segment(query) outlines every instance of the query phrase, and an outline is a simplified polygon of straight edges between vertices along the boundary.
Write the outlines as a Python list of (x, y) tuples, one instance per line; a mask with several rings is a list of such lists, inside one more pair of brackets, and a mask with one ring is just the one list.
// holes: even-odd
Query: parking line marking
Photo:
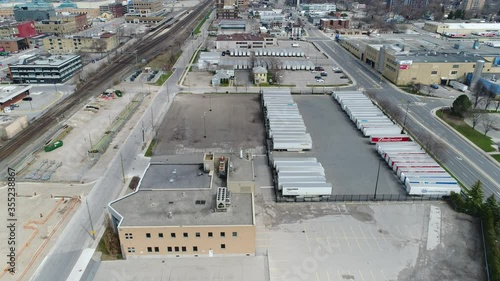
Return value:
[(328, 247), (329, 253), (332, 253), (333, 252), (331, 248), (330, 242), (329, 241), (329, 237), (326, 232), (324, 228), (324, 225), (320, 226), (322, 227), (323, 234), (326, 238), (326, 240)]
[(369, 243), (367, 238), (362, 229), (360, 225), (358, 225), (359, 228), (365, 240), (367, 245), (368, 245), (368, 247), (370, 250), (370, 252), (373, 252), (372, 247), (371, 249), (370, 243)]
[(360, 269), (359, 272), (362, 280), (365, 281), (364, 277)]
[(410, 230), (406, 224), (405, 227), (406, 229), (410, 235), (412, 239), (416, 239), (415, 238)]
[(353, 236), (355, 240), (357, 243), (358, 247), (360, 250), (361, 252), (362, 250), (362, 249), (358, 240), (356, 237), (356, 236), (352, 228), (352, 225), (350, 225), (351, 232), (353, 233)]
[(327, 271), (327, 275), (328, 281), (331, 281), (329, 273), (329, 271)]
[(401, 232), (401, 231), (397, 225), (395, 226), (398, 231), (403, 238), (406, 236)]
[(370, 268), (370, 272), (373, 279), (375, 281), (377, 280), (374, 275), (371, 269)]
[(350, 251), (352, 254), (352, 249), (350, 245), (349, 241), (343, 228), (342, 225), (340, 226), (342, 231), (344, 234), (344, 236), (348, 246), (349, 246)]
[(420, 233), (420, 235), (419, 235), (421, 238), (423, 233), (421, 229), (418, 229), (415, 225), (411, 226), (417, 231), (414, 233)]
[(372, 231), (370, 229), (370, 232), (372, 236), (374, 239), (374, 240), (376, 243), (381, 252), (383, 251), (381, 247), (380, 246), (380, 245), (377, 240), (377, 239), (374, 235)]
[(307, 224), (304, 224), (303, 227), (304, 227), (304, 231), (306, 238), (306, 242), (310, 252), (312, 252), (309, 242), (309, 240), (306, 229), (305, 225)]
[(394, 240), (395, 238), (395, 237), (390, 229), (391, 228), (387, 225), (386, 224), (387, 231)]
[(389, 241), (388, 243), (387, 239), (384, 234), (379, 232), (379, 235), (382, 237), (386, 244), (386, 246), (389, 246)]
[(384, 280), (388, 280), (383, 271), (382, 269), (381, 271), (382, 275), (384, 279)]
[(316, 276), (318, 281), (320, 280), (319, 277), (318, 272), (316, 272)]
[(339, 245), (340, 251), (342, 253), (343, 253), (343, 249), (341, 245), (337, 235), (335, 231), (334, 226), (332, 226), (332, 230), (334, 234), (334, 236), (336, 240), (338, 245)]

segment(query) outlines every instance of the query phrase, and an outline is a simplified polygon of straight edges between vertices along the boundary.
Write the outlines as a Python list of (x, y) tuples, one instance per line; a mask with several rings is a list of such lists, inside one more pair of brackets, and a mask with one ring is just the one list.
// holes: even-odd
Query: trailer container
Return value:
[(387, 120), (387, 122), (368, 122), (362, 123), (358, 129), (361, 131), (362, 131), (366, 128), (370, 128), (391, 127), (395, 124)]
[(296, 174), (297, 173), (319, 173), (324, 176), (325, 175), (323, 167), (283, 167), (279, 170), (279, 174), (283, 174), (292, 173)]
[(461, 188), (456, 184), (444, 185), (422, 184), (418, 184), (408, 183), (404, 186), (406, 186), (406, 190), (409, 195), (413, 195), (442, 196), (449, 196), (453, 192), (460, 194)]
[(385, 117), (381, 117), (370, 119), (358, 119), (355, 123), (356, 126), (359, 130), (365, 124), (375, 124), (379, 123), (382, 124), (389, 123), (394, 124), (390, 119), (384, 116)]
[(405, 182), (406, 178), (447, 178), (452, 177), (447, 172), (443, 172), (441, 173), (418, 173), (404, 174), (404, 176), (403, 178), (399, 177), (398, 178), (401, 182)]
[(273, 150), (294, 151), (299, 151), (308, 150), (312, 149), (312, 142), (304, 141), (298, 141), (300, 142), (294, 141), (273, 141)]
[(276, 166), (276, 164), (282, 163), (286, 163), (305, 162), (310, 162), (315, 163), (318, 161), (317, 158), (313, 157), (277, 157), (273, 159), (273, 165)]
[(367, 128), (362, 132), (365, 137), (378, 136), (391, 135), (395, 135), (400, 134), (401, 129), (395, 125), (393, 127), (383, 128)]
[(468, 86), (458, 82), (459, 81), (450, 81), (449, 84), (451, 87), (457, 90), (464, 92), (468, 89)]
[(387, 157), (386, 160), (387, 164), (391, 167), (395, 164), (393, 163), (408, 162), (421, 162), (434, 161), (435, 163), (435, 160), (430, 157), (431, 156), (425, 155), (421, 157)]
[(313, 177), (311, 178), (318, 177), (323, 177), (326, 175), (316, 172), (308, 172), (310, 173), (304, 172), (305, 173), (298, 172), (300, 173), (277, 173), (277, 176), (279, 179), (284, 178), (282, 179), (289, 178), (308, 178)]
[(394, 172), (396, 172), (397, 173), (399, 169), (406, 168), (412, 169), (429, 168), (441, 168), (441, 166), (437, 163), (436, 162), (432, 163), (427, 163), (423, 162), (425, 163), (395, 163), (392, 168)]
[(275, 165), (275, 168), (278, 173), (280, 170), (280, 169), (288, 167), (319, 167), (323, 168), (323, 166), (318, 162), (282, 162), (284, 163), (279, 163)]
[(302, 184), (313, 183), (326, 183), (326, 178), (323, 176), (318, 176), (318, 177), (298, 178), (278, 178), (278, 190), (282, 190), (282, 188), (283, 184), (290, 183), (298, 183)]
[(384, 154), (384, 156), (382, 157), (388, 164), (390, 160), (390, 159), (396, 157), (404, 157), (411, 158), (409, 157), (418, 158), (424, 158), (429, 157), (427, 153), (418, 151), (420, 152), (401, 153), (398, 152), (398, 154)]
[[(371, 135), (370, 137), (370, 141), (372, 144), (382, 142), (408, 142), (411, 140), (410, 137), (404, 134), (401, 134), (397, 135)], [(370, 127), (366, 128), (367, 131)], [(363, 131), (365, 131), (365, 127), (364, 129), (363, 127)]]
[(330, 196), (332, 192), (332, 185), (329, 183), (286, 183), (283, 184), (282, 193), (283, 196)]
[(444, 178), (438, 177), (440, 178), (434, 177), (415, 177), (407, 176), (405, 180), (405, 184), (408, 182), (414, 184), (419, 184), (417, 183), (426, 184), (458, 184), (458, 182), (450, 176), (446, 178), (445, 176)]
[(441, 167), (437, 168), (438, 167), (432, 168), (412, 168), (404, 167), (397, 171), (397, 175), (399, 179), (403, 182), (406, 177), (410, 174), (437, 174), (446, 173), (446, 171), (442, 168)]

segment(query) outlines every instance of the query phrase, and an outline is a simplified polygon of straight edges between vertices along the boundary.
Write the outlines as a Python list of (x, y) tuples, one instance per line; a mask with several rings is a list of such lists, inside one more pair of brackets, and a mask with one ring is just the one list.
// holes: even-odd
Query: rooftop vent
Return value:
[(168, 212), (167, 215), (167, 216), (170, 220), (173, 216), (172, 212)]
[(230, 206), (231, 202), (230, 198), (230, 194), (226, 187), (218, 187), (217, 189), (216, 202), (216, 211), (226, 211), (229, 206)]

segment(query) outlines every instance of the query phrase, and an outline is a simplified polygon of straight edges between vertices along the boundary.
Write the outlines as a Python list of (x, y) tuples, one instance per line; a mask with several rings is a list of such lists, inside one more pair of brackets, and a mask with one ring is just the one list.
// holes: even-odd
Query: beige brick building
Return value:
[(58, 15), (55, 17), (48, 20), (43, 20), (39, 22), (36, 22), (35, 26), (38, 33), (58, 35), (68, 35), (85, 29), (87, 24), (87, 16), (84, 14), (72, 14), (70, 15)]
[(84, 52), (97, 53), (104, 53), (112, 50), (119, 46), (119, 37), (115, 34), (109, 33), (105, 33), (98, 37), (85, 37), (75, 36), (71, 38), (49, 37), (43, 38), (43, 44), (44, 48), (48, 53), (55, 54), (60, 54), (75, 53), (80, 51)]
[(1, 7), (0, 10), (0, 17), (5, 18), (13, 18), (14, 16), (13, 8), (3, 7)]
[[(227, 187), (217, 187), (224, 183), (217, 175), (218, 167), (229, 167), (226, 157), (222, 165), (215, 161), (212, 154), (209, 160), (203, 163), (192, 162), (175, 165), (158, 162), (153, 159), (143, 176), (136, 191), (110, 203), (108, 207), (113, 225), (118, 234), (124, 258), (147, 256), (174, 257), (179, 256), (212, 256), (255, 255), (255, 241), (256, 231), (253, 196), (253, 192), (245, 193), (230, 192)], [(200, 172), (200, 166), (204, 167), (205, 172)], [(169, 156), (168, 163), (173, 160)]]
[(97, 18), (100, 16), (100, 12), (99, 8), (74, 8), (67, 7), (63, 8), (58, 8), (56, 9), (56, 13), (64, 13), (62, 12), (73, 14), (84, 14), (86, 15), (88, 19), (92, 19)]
[(146, 14), (155, 13), (163, 9), (163, 1), (159, 0), (133, 0), (131, 4), (129, 6), (129, 12), (131, 13), (135, 13)]

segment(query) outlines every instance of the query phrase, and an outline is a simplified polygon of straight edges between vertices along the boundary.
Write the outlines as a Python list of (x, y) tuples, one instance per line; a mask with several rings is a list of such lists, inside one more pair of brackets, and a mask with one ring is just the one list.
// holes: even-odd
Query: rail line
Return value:
[[(196, 20), (211, 5), (213, 0), (205, 1), (189, 13), (189, 15), (172, 26), (170, 30), (162, 34), (159, 34), (171, 25), (166, 25), (153, 31), (151, 35), (137, 44), (130, 47), (125, 51), (129, 54), (121, 54), (114, 59), (114, 63), (109, 64), (100, 70), (79, 89), (74, 93), (51, 108), (41, 117), (35, 121), (4, 145), (0, 150), (0, 161), (6, 160), (26, 144), (41, 137), (52, 126), (56, 124), (58, 117), (70, 115), (79, 108), (79, 104), (84, 100), (88, 99), (102, 88), (111, 83), (112, 78), (123, 74), (135, 65), (135, 57), (128, 53), (136, 53), (139, 60), (153, 58), (171, 46), (173, 42), (182, 42), (189, 36), (190, 31), (184, 34)], [(166, 41), (170, 41), (170, 44), (165, 44)]]

